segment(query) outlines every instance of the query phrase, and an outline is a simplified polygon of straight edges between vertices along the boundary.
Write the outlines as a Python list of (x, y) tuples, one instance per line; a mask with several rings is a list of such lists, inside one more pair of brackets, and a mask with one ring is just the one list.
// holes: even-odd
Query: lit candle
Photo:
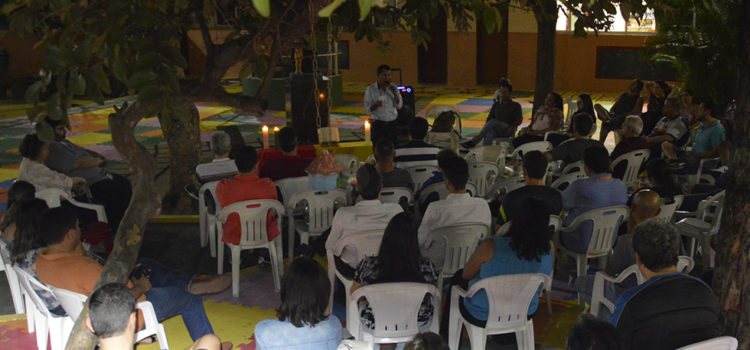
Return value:
[(279, 149), (280, 148), (279, 143), (279, 132), (280, 130), (278, 126), (277, 126), (273, 128), (274, 136), (274, 147), (275, 149)]
[(263, 141), (263, 148), (265, 149), (269, 148), (269, 129), (267, 125), (263, 125), (262, 127)]
[(371, 135), (370, 132), (371, 126), (369, 122), (370, 121), (365, 121), (364, 124), (365, 142), (370, 142)]

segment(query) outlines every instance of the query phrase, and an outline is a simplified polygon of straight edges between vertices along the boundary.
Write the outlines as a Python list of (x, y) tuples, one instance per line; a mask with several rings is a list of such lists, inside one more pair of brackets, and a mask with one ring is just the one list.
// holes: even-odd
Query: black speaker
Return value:
[(403, 127), (408, 126), (411, 121), (415, 116), (415, 101), (414, 90), (412, 86), (397, 86), (398, 89), (403, 100), (402, 108), (398, 110), (398, 115), (396, 120), (398, 126)]
[(304, 145), (318, 144), (318, 139), (316, 117), (316, 98), (319, 103), (319, 109), (321, 120), (320, 127), (325, 127), (329, 126), (329, 112), (327, 102), (328, 95), (327, 82), (321, 79), (318, 80), (318, 94), (315, 93), (313, 76), (310, 74), (295, 74), (290, 81), (292, 124), (298, 139), (299, 144)]

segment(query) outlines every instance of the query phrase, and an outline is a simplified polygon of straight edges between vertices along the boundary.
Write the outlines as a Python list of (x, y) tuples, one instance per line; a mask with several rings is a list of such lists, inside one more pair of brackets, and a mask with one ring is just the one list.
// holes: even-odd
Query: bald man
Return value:
[[(627, 223), (628, 233), (618, 237), (614, 249), (614, 253), (608, 261), (605, 271), (609, 276), (617, 276), (626, 268), (636, 263), (632, 240), (633, 242), (633, 230), (638, 224), (656, 216), (660, 212), (661, 200), (657, 192), (649, 189), (637, 192), (634, 196), (631, 205), (631, 210), (629, 219)], [(615, 285), (606, 282), (604, 294), (606, 298), (614, 302), (617, 296), (626, 290), (637, 285), (634, 275), (619, 284)], [(593, 287), (594, 275), (587, 275), (576, 278), (575, 285), (577, 290), (585, 302), (590, 304), (590, 300)], [(604, 308), (600, 308), (600, 312), (606, 312), (607, 314), (595, 315), (604, 319), (609, 319), (608, 309)]]

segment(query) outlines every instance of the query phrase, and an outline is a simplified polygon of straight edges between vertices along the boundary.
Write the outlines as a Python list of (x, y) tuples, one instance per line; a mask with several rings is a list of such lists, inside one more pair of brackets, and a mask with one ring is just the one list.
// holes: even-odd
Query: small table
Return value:
[(334, 146), (328, 146), (316, 145), (316, 151), (318, 155), (324, 150), (327, 150), (332, 153), (337, 154), (350, 154), (355, 156), (361, 161), (365, 161), (369, 156), (373, 154), (373, 147), (372, 142), (366, 141), (355, 141), (351, 142), (341, 142)]

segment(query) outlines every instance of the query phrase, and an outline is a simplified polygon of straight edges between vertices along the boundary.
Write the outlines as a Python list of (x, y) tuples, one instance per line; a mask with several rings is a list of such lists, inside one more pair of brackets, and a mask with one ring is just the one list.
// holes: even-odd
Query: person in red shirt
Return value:
[(314, 157), (307, 157), (298, 155), (297, 144), (297, 138), (294, 131), (291, 127), (285, 127), (279, 131), (279, 144), (283, 154), (280, 158), (269, 159), (264, 161), (260, 169), (260, 177), (267, 177), (274, 181), (286, 178), (306, 176), (305, 170), (314, 159)]
[[(239, 151), (235, 159), (239, 174), (230, 179), (225, 179), (218, 183), (216, 190), (217, 199), (222, 208), (234, 203), (247, 200), (268, 199), (277, 200), (277, 192), (274, 184), (271, 179), (259, 177), (257, 164), (258, 160), (258, 155), (255, 149), (251, 146), (246, 146)], [(227, 221), (223, 226), (223, 236), (222, 241), (236, 245), (240, 243), (241, 230), (239, 218), (235, 213), (228, 217)], [(269, 241), (277, 237), (280, 233), (276, 225), (276, 219), (273, 213), (269, 211), (267, 219), (267, 232)]]

